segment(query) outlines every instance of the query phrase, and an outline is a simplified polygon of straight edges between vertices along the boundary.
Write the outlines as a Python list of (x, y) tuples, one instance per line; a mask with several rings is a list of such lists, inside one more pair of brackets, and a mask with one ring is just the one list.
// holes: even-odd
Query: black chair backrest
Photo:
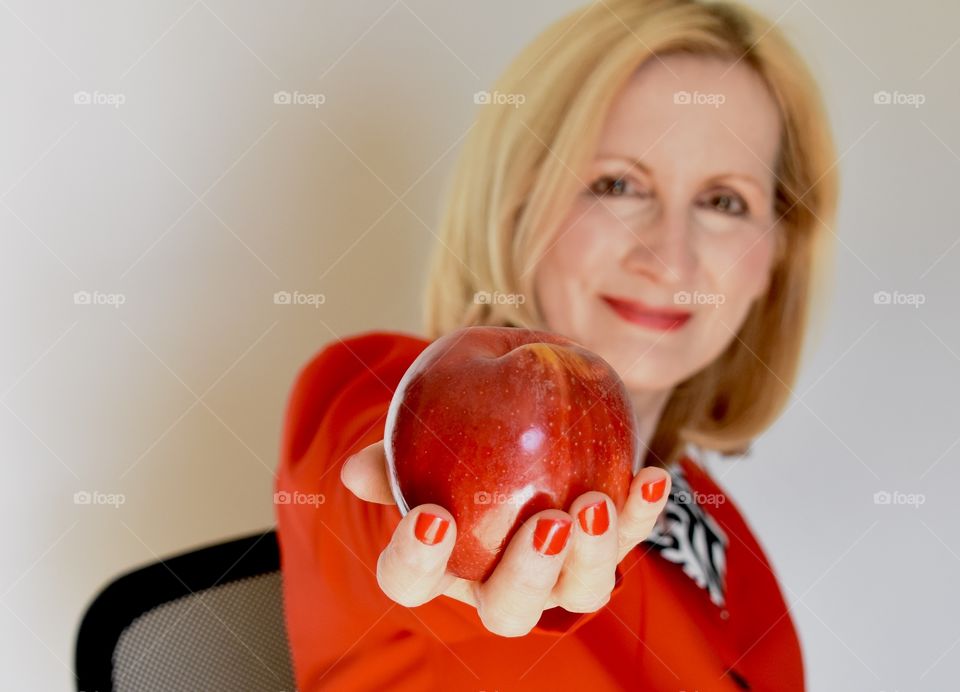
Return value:
[(74, 662), (78, 689), (84, 692), (235, 690), (293, 691), (295, 687), (284, 620), (279, 553), (274, 529), (174, 556), (124, 574), (107, 585), (88, 606), (78, 630)]

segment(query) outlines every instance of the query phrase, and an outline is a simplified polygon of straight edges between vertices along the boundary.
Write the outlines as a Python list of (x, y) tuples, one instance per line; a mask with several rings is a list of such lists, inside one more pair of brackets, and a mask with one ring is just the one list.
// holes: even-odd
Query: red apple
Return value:
[(594, 489), (610, 495), (618, 510), (622, 509), (639, 459), (634, 411), (624, 384), (612, 367), (598, 355), (560, 335), (521, 328), (480, 326), (461, 329), (436, 339), (414, 360), (400, 381), (389, 406), (384, 438), (391, 490), (402, 514), (424, 503), (437, 503), (452, 513), (459, 533), (447, 568), (461, 578), (483, 581), (491, 574), (509, 540), (524, 521), (547, 507), (566, 510), (580, 494)]

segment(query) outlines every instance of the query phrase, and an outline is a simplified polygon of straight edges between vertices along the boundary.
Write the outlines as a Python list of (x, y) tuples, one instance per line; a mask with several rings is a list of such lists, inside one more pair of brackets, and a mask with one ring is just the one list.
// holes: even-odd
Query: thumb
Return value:
[(343, 484), (360, 499), (381, 504), (396, 504), (391, 491), (387, 473), (386, 459), (382, 440), (361, 450), (346, 461), (341, 468), (340, 478)]

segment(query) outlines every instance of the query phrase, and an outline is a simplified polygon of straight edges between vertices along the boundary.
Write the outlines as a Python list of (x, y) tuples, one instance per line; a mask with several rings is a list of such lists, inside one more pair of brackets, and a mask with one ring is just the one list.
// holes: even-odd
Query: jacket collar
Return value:
[(658, 550), (661, 557), (680, 566), (683, 572), (708, 594), (712, 602), (719, 607), (724, 607), (726, 592), (726, 552), (730, 539), (711, 514), (709, 508), (717, 502), (697, 489), (696, 484), (691, 484), (690, 475), (696, 475), (696, 468), (691, 470), (690, 465), (698, 466), (698, 449), (689, 444), (687, 450), (678, 462), (666, 467), (671, 475), (672, 484), (667, 502), (646, 542)]

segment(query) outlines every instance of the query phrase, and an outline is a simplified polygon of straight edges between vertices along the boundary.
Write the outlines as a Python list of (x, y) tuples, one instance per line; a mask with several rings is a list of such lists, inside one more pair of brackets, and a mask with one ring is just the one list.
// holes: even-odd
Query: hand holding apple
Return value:
[[(607, 495), (593, 490), (577, 498), (566, 513), (555, 509), (541, 511), (526, 521), (514, 535), (490, 577), (484, 582), (461, 579), (446, 569), (457, 535), (456, 523), (448, 510), (434, 503), (414, 507), (400, 519), (378, 559), (376, 574), (379, 587), (391, 600), (408, 607), (419, 606), (443, 595), (474, 607), (487, 630), (502, 636), (521, 636), (531, 631), (546, 609), (558, 606), (572, 612), (591, 612), (600, 609), (609, 599), (615, 583), (616, 567), (628, 552), (647, 537), (666, 504), (671, 481), (668, 473), (656, 467), (644, 467), (632, 479), (628, 499), (619, 514)], [(383, 440), (367, 446), (346, 461), (341, 470), (341, 482), (361, 500), (388, 506), (395, 504), (388, 478)], [(570, 521), (573, 526), (566, 544), (558, 554), (546, 555), (536, 550), (533, 538), (540, 520)], [(608, 511), (607, 527), (596, 521), (597, 511), (591, 509), (599, 500)]]
[(639, 457), (633, 409), (624, 385), (615, 371), (600, 356), (559, 335), (529, 329), (484, 326), (464, 328), (441, 337), (429, 345), (406, 371), (390, 403), (385, 430), (385, 451), (393, 496), (404, 515), (412, 507), (431, 502), (451, 511), (459, 532), (448, 567), (451, 573), (468, 580), (483, 581), (489, 577), (513, 535), (528, 518), (545, 509), (566, 510), (577, 497), (591, 490), (607, 494), (618, 512), (622, 509)]
[[(444, 595), (475, 607), (485, 628), (502, 636), (523, 636), (532, 630), (546, 609), (558, 606), (572, 612), (593, 612), (606, 604), (615, 585), (616, 567), (629, 551), (648, 537), (669, 496), (671, 477), (662, 468), (644, 467), (627, 479), (628, 488), (625, 502), (619, 502), (602, 490), (587, 490), (563, 509), (543, 508), (512, 529), (512, 537), (494, 558), (497, 563), (484, 581), (460, 578), (449, 567), (461, 528), (446, 505), (429, 502), (401, 507), (401, 517), (377, 562), (377, 584), (391, 600), (412, 608)], [(358, 451), (341, 467), (341, 482), (361, 500), (392, 506), (396, 501), (383, 440)], [(557, 341), (542, 341), (514, 355), (514, 360), (527, 359), (540, 350), (540, 363), (562, 362), (537, 344), (553, 344)], [(564, 381), (561, 377), (533, 408), (544, 411), (542, 404), (562, 394), (570, 398), (570, 390), (556, 389)], [(550, 467), (566, 474), (567, 484), (588, 483), (571, 464)], [(564, 489), (542, 491), (561, 506), (577, 490), (568, 488), (563, 499)], [(510, 391), (532, 393), (528, 367)], [(566, 440), (570, 448), (598, 450), (598, 446), (588, 445), (575, 438)], [(560, 544), (556, 527), (569, 527), (566, 541)], [(636, 453), (620, 447), (620, 462)], [(490, 559), (489, 551), (480, 540), (481, 559)], [(541, 468), (540, 479), (549, 482), (552, 476)], [(495, 361), (511, 361), (501, 355), (488, 356)], [(565, 428), (546, 424), (547, 431)], [(618, 483), (611, 483), (612, 492), (618, 493)], [(573, 418), (562, 418), (570, 429)], [(548, 532), (537, 531), (542, 526), (553, 527)], [(492, 390), (494, 402), (502, 391)], [(521, 431), (520, 448), (526, 451)], [(537, 542), (537, 533), (548, 540)], [(466, 397), (465, 404), (478, 397)], [(614, 388), (616, 398), (623, 393)]]

